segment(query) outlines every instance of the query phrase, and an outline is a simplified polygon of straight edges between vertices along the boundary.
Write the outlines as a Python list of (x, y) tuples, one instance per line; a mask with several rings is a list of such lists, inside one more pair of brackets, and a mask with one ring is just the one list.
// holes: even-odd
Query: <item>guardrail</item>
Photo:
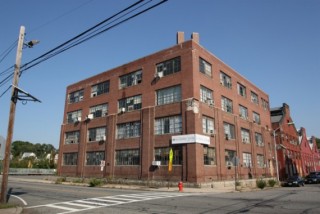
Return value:
[(9, 170), (9, 174), (12, 175), (52, 175), (56, 174), (56, 169), (37, 169), (21, 168), (10, 168)]

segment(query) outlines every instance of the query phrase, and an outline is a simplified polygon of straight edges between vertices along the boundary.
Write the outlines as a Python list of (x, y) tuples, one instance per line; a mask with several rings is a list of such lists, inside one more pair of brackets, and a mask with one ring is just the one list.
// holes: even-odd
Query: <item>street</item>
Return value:
[[(24, 207), (23, 214), (46, 213), (46, 214), (61, 213), (127, 213), (131, 214), (144, 213), (187, 213), (194, 214), (217, 213), (313, 213), (320, 213), (319, 194), (320, 196), (320, 184), (306, 185), (300, 188), (288, 187), (278, 188), (263, 190), (256, 190), (248, 192), (229, 192), (225, 193), (213, 192), (201, 192), (201, 189), (197, 192), (186, 191), (181, 193), (177, 191), (160, 191), (156, 189), (151, 191), (120, 189), (96, 188), (43, 183), (38, 183), (10, 180), (9, 185), (11, 195), (9, 202), (19, 203)], [(23, 205), (23, 200), (28, 205)]]

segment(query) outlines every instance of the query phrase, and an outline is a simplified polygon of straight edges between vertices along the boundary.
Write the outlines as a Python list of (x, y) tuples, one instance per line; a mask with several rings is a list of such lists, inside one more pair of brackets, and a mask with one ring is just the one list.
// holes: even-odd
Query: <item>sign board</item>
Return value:
[(172, 144), (178, 144), (195, 143), (209, 145), (210, 143), (210, 137), (208, 136), (197, 134), (189, 134), (187, 135), (182, 135), (172, 136)]

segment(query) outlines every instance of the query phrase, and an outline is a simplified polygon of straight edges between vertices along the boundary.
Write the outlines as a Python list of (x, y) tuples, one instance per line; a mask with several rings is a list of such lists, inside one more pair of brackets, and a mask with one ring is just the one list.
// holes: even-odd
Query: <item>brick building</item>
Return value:
[(302, 127), (299, 131), (300, 148), (301, 154), (299, 157), (301, 158), (301, 164), (302, 168), (301, 170), (302, 176), (305, 176), (314, 171), (320, 171), (320, 155), (316, 144), (315, 137), (311, 137), (309, 138), (307, 137), (305, 128)]
[(290, 114), (290, 109), (288, 104), (284, 103), (283, 106), (271, 109), (271, 115), (272, 127), (275, 132), (275, 136), (277, 147), (277, 152), (279, 172), (279, 176), (280, 180), (284, 180), (291, 176), (296, 175), (302, 175), (302, 165), (300, 156), (301, 156), (300, 146), (299, 139), (299, 134), (294, 124)]
[[(274, 175), (273, 142), (270, 132), (271, 124), (268, 95), (205, 49), (199, 43), (199, 35), (193, 32), (191, 40), (184, 41), (184, 33), (180, 31), (177, 35), (177, 44), (171, 47), (73, 84), (67, 87), (64, 116), (61, 130), (58, 169), (58, 175), (90, 177), (108, 177), (150, 180), (179, 180), (198, 183), (219, 180), (227, 180), (234, 179), (235, 173), (242, 179)], [(168, 171), (170, 148), (173, 152), (172, 170)], [(238, 167), (233, 166), (238, 163)]]

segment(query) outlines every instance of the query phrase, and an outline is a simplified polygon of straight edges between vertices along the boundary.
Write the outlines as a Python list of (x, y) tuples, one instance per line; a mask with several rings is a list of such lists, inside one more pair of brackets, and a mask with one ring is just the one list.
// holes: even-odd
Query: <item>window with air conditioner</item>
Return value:
[(210, 89), (206, 87), (201, 85), (200, 88), (200, 101), (208, 104), (209, 101), (210, 103), (210, 99), (213, 103), (213, 91)]
[(87, 133), (88, 142), (94, 142), (101, 141), (105, 138), (106, 134), (106, 127), (98, 127), (96, 128), (92, 128), (88, 129), (88, 135)]
[(119, 81), (120, 89), (136, 85), (140, 84), (142, 81), (142, 70), (137, 70), (139, 71), (132, 72), (119, 77)]
[(79, 142), (80, 131), (72, 131), (70, 132), (66, 132), (65, 135), (65, 144), (78, 144)]
[(73, 123), (77, 123), (81, 121), (82, 111), (83, 110), (75, 110), (77, 111), (69, 112), (67, 114), (67, 123), (69, 124)]
[(68, 102), (69, 104), (74, 103), (75, 103), (79, 102), (83, 100), (84, 92), (84, 90), (82, 89), (77, 91), (76, 91), (68, 94)]
[(235, 126), (232, 124), (225, 122), (224, 123), (224, 127), (225, 139), (228, 140), (234, 140), (235, 138)]
[(91, 89), (91, 97), (93, 97), (98, 96), (102, 94), (109, 93), (110, 86), (110, 82), (109, 80), (104, 82), (103, 82), (92, 86)]
[(88, 113), (93, 115), (93, 118), (105, 117), (107, 115), (108, 111), (108, 104), (102, 104), (98, 105), (90, 107), (89, 111), (90, 112)]
[(124, 98), (118, 101), (119, 112), (123, 113), (124, 112), (130, 111), (137, 110), (142, 108), (142, 97), (141, 95), (137, 95), (135, 96)]
[(180, 57), (176, 57), (176, 58), (171, 59), (161, 62), (157, 64), (156, 65), (155, 77), (165, 76), (178, 72), (180, 72), (181, 68), (181, 61)]
[(245, 144), (250, 144), (250, 131), (248, 129), (242, 128), (241, 129), (241, 134), (242, 142)]
[(203, 133), (213, 135), (214, 133), (214, 119), (210, 117), (204, 116), (202, 116), (202, 123)]

